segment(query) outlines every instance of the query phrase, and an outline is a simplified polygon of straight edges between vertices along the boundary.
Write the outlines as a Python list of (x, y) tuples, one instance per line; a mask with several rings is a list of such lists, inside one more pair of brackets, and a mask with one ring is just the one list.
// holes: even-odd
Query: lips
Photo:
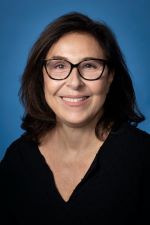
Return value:
[(83, 101), (89, 97), (86, 96), (82, 96), (84, 97), (62, 97), (63, 100), (69, 102), (78, 102)]
[(88, 96), (61, 96), (61, 98), (65, 104), (66, 103), (68, 105), (75, 106), (79, 106), (87, 102), (85, 101), (90, 97)]

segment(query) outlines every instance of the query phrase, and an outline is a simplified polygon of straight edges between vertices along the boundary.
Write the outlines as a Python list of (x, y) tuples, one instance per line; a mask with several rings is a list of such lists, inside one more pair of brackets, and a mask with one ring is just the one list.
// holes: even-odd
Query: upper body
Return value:
[(149, 142), (149, 135), (135, 128), (129, 124), (138, 125), (144, 118), (137, 108), (131, 79), (119, 47), (109, 28), (103, 24), (95, 22), (83, 15), (76, 13), (59, 18), (47, 27), (33, 47), (26, 67), (23, 76), (21, 90), (21, 97), (25, 107), (25, 113), (22, 126), (26, 131), (22, 137), (10, 146), (1, 164), (3, 206), (3, 216), (12, 220), (14, 224), (26, 224), (30, 223), (43, 224), (57, 224), (61, 222), (65, 224), (96, 224), (97, 219), (103, 224), (130, 224), (138, 224), (148, 218), (148, 203), (149, 199), (147, 181), (149, 170), (148, 160), (150, 143)]
[(112, 130), (104, 143), (99, 149), (90, 166), (78, 184), (73, 191), (69, 199), (65, 201), (59, 192), (54, 177), (53, 173), (39, 149), (38, 145), (32, 141), (27, 141), (22, 137), (16, 141), (9, 147), (1, 164), (2, 179), (1, 188), (1, 203), (3, 208), (1, 210), (2, 215), (1, 222), (4, 215), (5, 220), (5, 224), (21, 224), (19, 225), (30, 224), (44, 225), (53, 224), (87, 224), (103, 224), (128, 225), (126, 224), (144, 225), (150, 223), (149, 217), (150, 187), (149, 181), (150, 165), (149, 161), (150, 155), (150, 135), (126, 124), (116, 131)]

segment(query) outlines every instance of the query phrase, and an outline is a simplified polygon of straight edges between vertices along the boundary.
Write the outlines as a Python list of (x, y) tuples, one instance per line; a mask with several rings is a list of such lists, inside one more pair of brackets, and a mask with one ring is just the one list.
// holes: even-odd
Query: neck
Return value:
[(79, 127), (75, 128), (70, 127), (63, 125), (61, 125), (57, 127), (56, 132), (56, 137), (61, 140), (60, 142), (62, 146), (63, 143), (64, 149), (66, 149), (68, 151), (78, 152), (81, 151), (86, 148), (92, 145), (96, 142), (99, 142), (95, 134), (95, 128), (90, 127), (89, 126), (87, 130), (86, 127), (78, 128)]
[(95, 126), (89, 126), (89, 123), (88, 126), (78, 127), (71, 127), (65, 124), (57, 123), (56, 127), (41, 140), (42, 144), (51, 147), (49, 148), (50, 150), (52, 145), (53, 145), (55, 149), (55, 153), (58, 149), (59, 153), (64, 153), (70, 155), (80, 155), (85, 154), (85, 151), (90, 154), (94, 151), (98, 150), (100, 146), (101, 146), (103, 142), (98, 139), (95, 134)]
[(48, 153), (52, 148), (54, 150), (52, 154), (57, 153), (62, 155), (67, 153), (68, 156), (71, 155), (77, 156), (84, 155), (85, 151), (90, 154), (91, 154), (92, 151), (93, 153), (98, 150), (106, 139), (110, 131), (110, 129), (108, 130), (104, 130), (98, 139), (95, 133), (95, 129), (97, 122), (99, 118), (98, 114), (94, 119), (89, 122), (89, 123), (76, 126), (74, 126), (70, 124), (63, 123), (62, 121), (58, 120), (57, 119), (56, 127), (54, 128), (44, 136), (40, 141), (41, 145), (40, 143), (41, 148), (45, 148)]

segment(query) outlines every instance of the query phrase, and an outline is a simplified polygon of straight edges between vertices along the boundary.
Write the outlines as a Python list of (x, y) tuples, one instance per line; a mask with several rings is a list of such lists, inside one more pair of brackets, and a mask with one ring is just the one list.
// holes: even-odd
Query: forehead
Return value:
[(103, 57), (104, 53), (99, 43), (96, 39), (95, 37), (88, 33), (83, 33), (74, 32), (66, 34), (60, 38), (57, 42), (52, 45), (47, 54), (47, 58), (49, 58), (57, 56), (66, 57), (72, 59), (76, 58), (77, 57), (83, 59), (81, 58), (88, 57), (95, 57), (99, 58)]

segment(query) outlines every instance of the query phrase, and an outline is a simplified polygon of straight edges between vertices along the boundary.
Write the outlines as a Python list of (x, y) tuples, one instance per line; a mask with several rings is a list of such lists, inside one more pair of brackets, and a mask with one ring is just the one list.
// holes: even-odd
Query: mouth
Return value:
[(82, 105), (86, 103), (88, 98), (90, 97), (88, 96), (61, 96), (61, 98), (65, 104), (66, 102), (67, 105), (74, 106), (78, 106)]

